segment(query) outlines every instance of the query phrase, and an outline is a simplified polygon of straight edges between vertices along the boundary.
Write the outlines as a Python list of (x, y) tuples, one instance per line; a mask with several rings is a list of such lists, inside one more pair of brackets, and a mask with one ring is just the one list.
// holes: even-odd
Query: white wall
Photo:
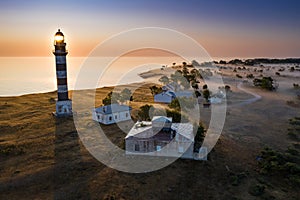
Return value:
[(159, 93), (161, 94), (156, 94), (154, 97), (154, 102), (167, 103), (171, 103), (172, 99), (172, 97), (163, 93)]
[[(92, 118), (93, 116), (93, 120), (97, 121), (104, 124), (111, 124), (116, 123), (122, 121), (131, 120), (130, 111), (117, 112), (118, 113), (108, 114), (104, 115), (96, 112), (97, 111), (93, 111)], [(103, 119), (102, 121), (102, 117), (103, 115)], [(110, 118), (111, 116), (111, 120), (109, 120)], [(127, 118), (126, 116), (127, 113)], [(116, 115), (116, 119), (115, 117)]]

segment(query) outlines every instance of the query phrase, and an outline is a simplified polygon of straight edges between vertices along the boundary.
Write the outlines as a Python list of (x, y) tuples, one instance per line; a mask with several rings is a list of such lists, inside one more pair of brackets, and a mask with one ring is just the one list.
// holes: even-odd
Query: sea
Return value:
[[(123, 57), (116, 59), (108, 57), (104, 58), (68, 57), (67, 58), (68, 90), (81, 89), (86, 89), (97, 88), (107, 86), (112, 86), (122, 84), (127, 84), (137, 82), (141, 82), (144, 80), (137, 74), (162, 67), (163, 66), (169, 66), (175, 63), (183, 63), (182, 59), (177, 57)], [(50, 92), (56, 90), (56, 82), (55, 61), (55, 57), (0, 57), (0, 96), (18, 96), (26, 94)]]

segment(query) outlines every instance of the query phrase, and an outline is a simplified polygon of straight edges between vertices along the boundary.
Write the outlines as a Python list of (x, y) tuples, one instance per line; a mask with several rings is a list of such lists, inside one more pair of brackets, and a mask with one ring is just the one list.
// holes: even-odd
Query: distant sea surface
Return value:
[[(143, 79), (138, 76), (139, 73), (159, 68), (163, 65), (171, 66), (173, 62), (182, 63), (182, 59), (177, 57), (122, 57), (107, 66), (102, 66), (103, 60), (112, 60), (112, 58), (89, 58), (87, 63), (85, 57), (67, 57), (67, 62), (68, 84), (69, 90), (73, 90), (75, 87), (76, 79), (82, 67), (85, 69), (83, 74), (80, 75), (80, 85), (76, 84), (76, 89), (83, 89), (117, 85), (143, 81)], [(0, 96), (17, 96), (26, 94), (47, 92), (56, 90), (55, 57), (0, 57)], [(100, 72), (98, 70), (102, 71), (96, 84), (93, 80), (91, 83), (90, 77)], [(88, 65), (92, 62), (91, 66)]]

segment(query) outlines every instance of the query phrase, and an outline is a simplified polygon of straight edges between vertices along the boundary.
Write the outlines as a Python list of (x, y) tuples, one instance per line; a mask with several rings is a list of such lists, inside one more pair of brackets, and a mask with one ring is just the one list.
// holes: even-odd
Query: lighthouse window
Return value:
[(109, 121), (113, 120), (112, 119), (111, 115), (109, 118)]

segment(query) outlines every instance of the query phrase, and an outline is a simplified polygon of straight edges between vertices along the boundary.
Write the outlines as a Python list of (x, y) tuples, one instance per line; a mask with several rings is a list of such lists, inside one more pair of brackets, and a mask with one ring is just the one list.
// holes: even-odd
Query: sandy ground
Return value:
[[(228, 105), (226, 119), (222, 134), (216, 146), (210, 154), (208, 161), (179, 160), (160, 170), (148, 173), (136, 174), (125, 173), (109, 168), (93, 158), (81, 143), (72, 119), (55, 119), (52, 114), (55, 109), (55, 93), (34, 94), (17, 97), (0, 97), (0, 199), (227, 199), (299, 199), (298, 190), (284, 179), (280, 180), (273, 178), (263, 177), (258, 174), (255, 158), (263, 147), (268, 146), (280, 150), (286, 149), (292, 142), (287, 135), (288, 119), (300, 115), (299, 101), (296, 95), (299, 91), (292, 88), (292, 83), (300, 83), (299, 78), (288, 74), (279, 78), (275, 74), (276, 70), (266, 72), (277, 80), (279, 87), (276, 92), (270, 92), (251, 86), (251, 79), (246, 82), (234, 76), (238, 73), (242, 75), (249, 73), (249, 71), (232, 72), (232, 68), (221, 70), (224, 83), (230, 85), (232, 91), (227, 96)], [(163, 75), (168, 75), (172, 70), (167, 70), (162, 71), (148, 72), (142, 75), (146, 79), (145, 83), (126, 86), (135, 91), (132, 105), (134, 109), (154, 101), (149, 89), (150, 83)], [(122, 146), (126, 134), (115, 125), (101, 126), (113, 143)], [(254, 184), (261, 183), (262, 178), (267, 182), (265, 195), (257, 197), (251, 196), (248, 192), (249, 187)], [(100, 105), (101, 101), (112, 88), (108, 87), (97, 90), (95, 102), (96, 106)], [(200, 113), (201, 119), (207, 127), (210, 120), (211, 109), (203, 108), (200, 104)], [(233, 175), (241, 174), (245, 174), (238, 185), (233, 185), (231, 180)], [(295, 101), (295, 106), (288, 105), (286, 101)], [(256, 77), (261, 74), (256, 72), (250, 70)]]

